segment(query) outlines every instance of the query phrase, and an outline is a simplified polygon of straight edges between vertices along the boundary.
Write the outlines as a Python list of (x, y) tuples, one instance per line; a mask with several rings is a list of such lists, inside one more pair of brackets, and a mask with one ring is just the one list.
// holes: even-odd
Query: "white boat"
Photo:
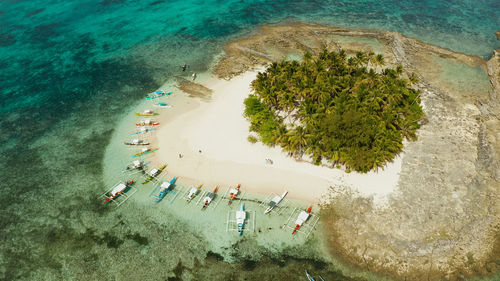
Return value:
[(244, 225), (246, 217), (246, 212), (244, 209), (244, 205), (245, 204), (241, 203), (241, 207), (239, 211), (236, 211), (236, 221), (238, 228), (238, 232), (240, 236), (242, 235), (244, 227)]
[(283, 199), (287, 194), (289, 192), (285, 191), (281, 196), (276, 196), (269, 202), (268, 207), (264, 212), (264, 214), (266, 214), (272, 211)]
[(121, 194), (129, 187), (133, 184), (134, 180), (132, 180), (128, 182), (127, 183), (123, 182), (118, 183), (117, 185), (113, 187), (111, 191), (105, 194), (107, 197), (105, 201), (104, 202), (105, 205), (111, 202), (115, 199)]
[(196, 187), (192, 187), (189, 191), (186, 199), (186, 203), (188, 203), (199, 193), (200, 189), (202, 186), (202, 184), (201, 184)]
[(145, 167), (144, 166), (149, 162), (147, 162), (142, 161), (136, 160), (131, 163), (131, 164), (127, 166), (125, 170), (121, 171), (123, 172), (130, 171), (137, 169), (141, 169)]
[(218, 190), (218, 185), (214, 190), (213, 192), (209, 192), (203, 200), (203, 205), (201, 210), (204, 210), (211, 202), (215, 197), (215, 193), (216, 194)]
[(135, 139), (130, 142), (125, 142), (125, 145), (149, 145), (149, 143), (144, 141), (145, 140)]
[(228, 204), (229, 206), (236, 197), (239, 193), (241, 184), (237, 184), (239, 185), (235, 188), (231, 188), (229, 191), (230, 198), (229, 199)]
[(300, 228), (307, 220), (309, 218), (312, 207), (312, 205), (310, 205), (307, 210), (301, 212), (298, 217), (295, 223), (296, 225), (292, 233), (293, 234), (295, 234)]
[(139, 123), (136, 123), (136, 126), (154, 126), (159, 125), (159, 122), (154, 121), (150, 119), (146, 119)]

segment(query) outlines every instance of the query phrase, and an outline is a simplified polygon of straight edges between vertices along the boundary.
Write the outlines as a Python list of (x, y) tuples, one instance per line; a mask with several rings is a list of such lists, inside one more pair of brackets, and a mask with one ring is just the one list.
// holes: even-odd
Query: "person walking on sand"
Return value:
[(183, 64), (182, 67), (182, 71), (184, 72), (186, 70), (187, 66), (187, 64)]
[(194, 82), (197, 76), (196, 73), (193, 72), (192, 77), (192, 78)]

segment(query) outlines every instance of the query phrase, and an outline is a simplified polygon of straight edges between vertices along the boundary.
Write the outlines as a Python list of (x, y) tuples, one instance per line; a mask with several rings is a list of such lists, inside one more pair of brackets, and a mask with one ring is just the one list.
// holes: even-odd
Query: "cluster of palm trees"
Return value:
[(403, 148), (402, 142), (404, 138), (411, 140), (415, 139), (420, 120), (423, 115), (419, 97), (420, 91), (413, 89), (412, 85), (418, 81), (416, 75), (410, 74), (405, 79), (401, 65), (395, 68), (384, 68), (384, 56), (361, 52), (349, 57), (344, 50), (330, 52), (325, 50), (315, 58), (309, 53), (304, 54), (302, 62), (285, 61), (271, 65), (252, 82), (253, 93), (245, 101), (245, 115), (251, 124), (250, 129), (258, 134), (260, 141), (271, 146), (280, 145), (284, 151), (295, 157), (301, 158), (304, 154), (310, 155), (317, 165), (326, 160), (334, 165), (343, 164), (348, 169), (364, 172), (383, 166), (387, 161), (391, 161)]

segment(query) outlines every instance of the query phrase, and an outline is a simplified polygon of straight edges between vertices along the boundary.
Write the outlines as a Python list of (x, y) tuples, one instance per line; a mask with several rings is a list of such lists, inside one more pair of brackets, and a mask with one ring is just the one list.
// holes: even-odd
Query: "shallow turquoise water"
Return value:
[[(324, 0), (302, 1), (160, 1), (90, 0), (86, 1), (1, 1), (0, 6), (0, 155), (0, 206), (0, 279), (60, 280), (65, 279), (101, 279), (109, 273), (110, 278), (122, 279), (127, 276), (148, 276), (154, 280), (180, 275), (174, 271), (165, 272), (162, 266), (166, 260), (176, 263), (178, 257), (193, 264), (179, 267), (197, 267), (193, 257), (203, 259), (207, 251), (202, 239), (181, 224), (178, 228), (169, 227), (177, 220), (166, 211), (159, 212), (166, 218), (159, 222), (145, 216), (152, 210), (131, 202), (132, 215), (125, 211), (108, 211), (96, 197), (108, 184), (103, 177), (102, 159), (113, 132), (114, 126), (138, 100), (180, 71), (178, 67), (184, 63), (190, 64), (190, 71), (203, 72), (226, 41), (253, 32), (257, 25), (296, 21), (327, 24), (335, 26), (380, 29), (394, 31), (457, 51), (488, 57), (493, 49), (500, 46), (494, 35), (500, 25), (500, 2), (492, 0), (484, 1), (330, 1)], [(284, 253), (287, 258), (273, 257), (277, 264), (269, 265), (249, 262), (242, 258), (244, 266), (250, 264), (247, 277), (263, 268), (269, 271), (301, 274), (302, 269), (290, 270), (290, 266), (301, 264), (343, 281), (347, 278), (332, 269), (309, 260), (294, 260), (300, 247)], [(217, 258), (200, 267), (200, 272), (211, 272), (216, 275), (222, 264)], [(187, 236), (197, 238), (194, 244), (179, 243)], [(163, 243), (166, 234), (174, 243)]]

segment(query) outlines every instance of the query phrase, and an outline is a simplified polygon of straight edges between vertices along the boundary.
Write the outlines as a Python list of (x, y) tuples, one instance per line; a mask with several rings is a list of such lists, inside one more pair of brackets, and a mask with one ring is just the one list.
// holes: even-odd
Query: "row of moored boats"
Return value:
[[(146, 166), (150, 163), (141, 158), (158, 150), (160, 148), (149, 148), (150, 142), (145, 139), (139, 139), (137, 138), (125, 143), (125, 145), (134, 146), (142, 146), (143, 148), (138, 152), (131, 156), (135, 158), (139, 157), (142, 160), (135, 160), (124, 168), (123, 172), (141, 172), (145, 178), (142, 184), (144, 184), (155, 181), (166, 168), (166, 164), (158, 168), (154, 168), (146, 173)], [(155, 130), (160, 123), (150, 118), (160, 114), (149, 109), (144, 111), (136, 113), (137, 116), (147, 118), (140, 121), (135, 125), (139, 127), (139, 131), (129, 134), (134, 136), (147, 134)], [(103, 204), (108, 204), (116, 200), (130, 189), (135, 182), (133, 179), (129, 181), (118, 183), (105, 194), (106, 199)], [(173, 189), (176, 183), (177, 177), (173, 177), (170, 181), (157, 182), (157, 186), (155, 186), (156, 194), (152, 195), (157, 203), (161, 202), (169, 193), (174, 193)], [(239, 235), (242, 235), (247, 217), (247, 213), (245, 210), (244, 203), (241, 203), (240, 208), (235, 214)], [(310, 216), (312, 205), (298, 214), (292, 234), (295, 234), (308, 219)], [(263, 214), (268, 214), (282, 202), (288, 192), (286, 191), (279, 195), (273, 197), (269, 202)], [(205, 210), (214, 200), (220, 187), (216, 186), (214, 190), (210, 192), (206, 192), (202, 201), (202, 206), (201, 210)], [(202, 184), (191, 188), (186, 195), (186, 203), (189, 203), (200, 194)], [(228, 206), (235, 200), (240, 193), (241, 184), (236, 185), (238, 186), (229, 189)], [(171, 95), (172, 92), (157, 91), (145, 98), (148, 100), (154, 100)], [(166, 107), (167, 103), (159, 102), (154, 105), (162, 107)]]

